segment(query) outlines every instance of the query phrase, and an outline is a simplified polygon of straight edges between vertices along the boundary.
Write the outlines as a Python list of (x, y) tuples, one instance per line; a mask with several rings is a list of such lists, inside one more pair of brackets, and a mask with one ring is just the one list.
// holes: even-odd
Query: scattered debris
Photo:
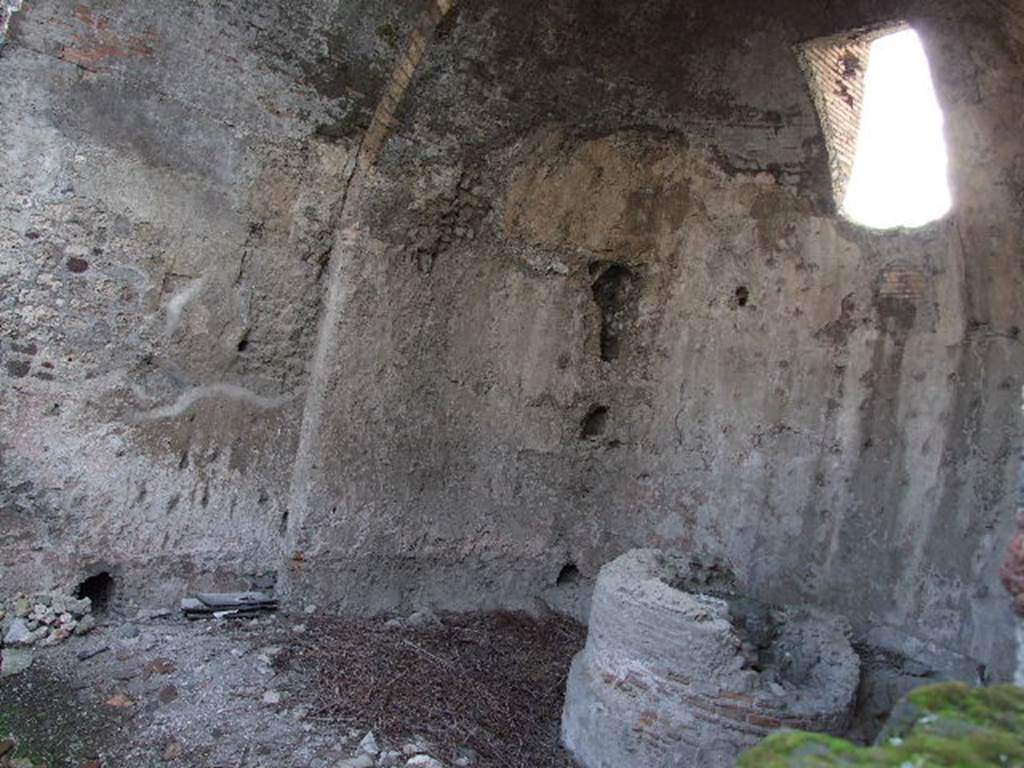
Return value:
[(275, 690), (268, 690), (263, 694), (262, 699), (263, 703), (267, 705), (276, 705), (281, 703), (282, 699), (281, 693)]
[(406, 626), (413, 628), (418, 628), (441, 624), (438, 618), (430, 609), (426, 609), (415, 612), (408, 617), (405, 622)]
[(6, 41), (6, 35), (11, 18), (15, 13), (21, 10), (22, 4), (22, 0), (0, 0), (0, 49), (2, 49)]
[(267, 611), (276, 611), (278, 603), (276, 598), (265, 592), (239, 592), (237, 593), (198, 593), (194, 596), (181, 599), (181, 610), (189, 619), (210, 617), (217, 618), (240, 617), (249, 616)]
[(176, 760), (182, 756), (184, 752), (182, 744), (178, 740), (173, 740), (168, 743), (163, 752), (162, 755), (163, 760), (168, 762)]
[(148, 678), (156, 675), (169, 675), (176, 671), (176, 667), (173, 661), (169, 659), (160, 657), (153, 660), (144, 665), (144, 670)]
[(84, 649), (78, 652), (77, 657), (80, 661), (86, 661), (100, 654), (110, 650), (110, 645), (102, 645), (92, 648)]
[(115, 708), (131, 708), (135, 703), (125, 695), (120, 693), (112, 696), (105, 702), (107, 706)]
[[(540, 621), (519, 615), (437, 616), (424, 626), (385, 630), (383, 620), (357, 622), (306, 616), (300, 608), (298, 616), (270, 614), (242, 622), (143, 621), (131, 613), (134, 631), (108, 619), (89, 638), (44, 649), (16, 646), (37, 655), (30, 671), (0, 683), (0, 715), (12, 713), (8, 728), (22, 743), (22, 750), (50, 766), (164, 765), (173, 766), (303, 765), (309, 768), (546, 768), (569, 768), (569, 760), (557, 741), (564, 672), (582, 641), (581, 627), (559, 619)], [(291, 630), (299, 615), (308, 626), (300, 636)]]
[(406, 768), (444, 768), (444, 765), (439, 761), (428, 755), (418, 755), (411, 758), (405, 763)]
[(136, 619), (138, 621), (146, 622), (169, 617), (172, 615), (172, 611), (167, 609), (140, 609), (137, 614)]
[(359, 745), (360, 752), (375, 756), (379, 754), (380, 750), (373, 732), (369, 731), (363, 738)]
[[(522, 614), (503, 613), (483, 615), (434, 617), (433, 622), (355, 621), (324, 618), (310, 619), (306, 633), (295, 637), (275, 660), (275, 669), (299, 671), (314, 683), (296, 694), (311, 702), (311, 718), (340, 725), (370, 727), (377, 746), (405, 738), (401, 756), (381, 749), (375, 765), (417, 768), (436, 768), (443, 765), (506, 768), (569, 768), (571, 761), (559, 744), (559, 723), (565, 680), (571, 656), (583, 646), (583, 627), (560, 617), (540, 620)], [(357, 755), (336, 765), (351, 768), (373, 765)]]
[(363, 754), (353, 758), (343, 760), (338, 764), (338, 768), (373, 768), (375, 764), (374, 758), (371, 755)]
[(0, 665), (0, 676), (9, 676), (25, 671), (31, 666), (33, 659), (32, 646), (52, 646), (62, 642), (73, 635), (83, 635), (95, 628), (95, 620), (91, 614), (91, 601), (59, 593), (43, 593), (30, 596), (19, 595), (8, 601), (0, 603), (0, 637), (2, 641)]
[(176, 700), (179, 696), (177, 687), (173, 685), (166, 685), (159, 690), (158, 699), (161, 704), (168, 704)]

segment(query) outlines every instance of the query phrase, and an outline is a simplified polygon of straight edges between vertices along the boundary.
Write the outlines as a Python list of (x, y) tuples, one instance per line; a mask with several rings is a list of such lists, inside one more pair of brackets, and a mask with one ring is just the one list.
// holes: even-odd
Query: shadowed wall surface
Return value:
[[(847, 615), (864, 641), (1009, 675), (1013, 623), (996, 574), (1011, 529), (1021, 363), (1022, 40), (1001, 3), (855, 2), (832, 9), (817, 3), (552, 2), (465, 0), (436, 21), (415, 73), (395, 79), (426, 8), (420, 3), (198, 3), (172, 10), (137, 2), (80, 4), (40, 0), (14, 16), (0, 66), (0, 207), (0, 398), (0, 562), (5, 590), (76, 582), (98, 566), (112, 569), (128, 594), (168, 600), (189, 585), (228, 584), (279, 567), (287, 596), (345, 611), (552, 606), (582, 614), (587, 584), (603, 563), (638, 545), (722, 559), (747, 591), (767, 600), (816, 603)], [(915, 232), (871, 232), (837, 217), (821, 127), (793, 46), (813, 38), (892, 21), (909, 21), (922, 35), (946, 118), (955, 209), (947, 219)], [(367, 165), (363, 133), (397, 82), (387, 138)], [(576, 577), (556, 583), (571, 562)]]

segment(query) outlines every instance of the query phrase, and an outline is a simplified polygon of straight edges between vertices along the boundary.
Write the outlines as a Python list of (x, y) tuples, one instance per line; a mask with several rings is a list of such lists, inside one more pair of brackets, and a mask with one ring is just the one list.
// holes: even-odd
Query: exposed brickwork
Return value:
[(864, 84), (869, 61), (871, 44), (878, 38), (903, 29), (904, 24), (877, 29), (865, 30), (813, 40), (799, 47), (799, 56), (807, 77), (822, 126), (828, 150), (836, 204), (841, 207), (854, 163), (864, 98)]
[(394, 114), (414, 75), (425, 53), (428, 44), (438, 25), (454, 5), (456, 0), (432, 0), (421, 16), (404, 52), (399, 58), (371, 121), (363, 142), (361, 161), (366, 165), (371, 165), (375, 162), (395, 123)]
[[(1019, 617), (1024, 618), (1024, 449), (1020, 456), (1019, 478), (1017, 530), (1012, 539), (1000, 572), (1002, 583), (1011, 596), (1014, 610)], [(1022, 400), (1024, 400), (1024, 391), (1022, 391)]]
[(1014, 601), (1014, 608), (1017, 614), (1024, 618), (1024, 528), (1016, 534), (1011, 543), (1001, 574), (1004, 585), (1010, 593)]
[[(575, 658), (569, 675), (563, 719), (563, 742), (582, 765), (615, 765), (624, 768), (647, 768), (652, 765), (699, 765), (708, 768), (727, 768), (740, 752), (780, 728), (841, 733), (848, 727), (860, 669), (857, 657), (848, 641), (849, 625), (833, 616), (794, 608), (763, 614), (765, 623), (740, 618), (726, 600), (672, 586), (694, 582), (708, 589), (702, 568), (682, 558), (661, 557), (650, 550), (636, 550), (603, 567), (593, 593), (587, 647)], [(805, 668), (798, 678), (789, 678), (784, 670), (773, 668), (768, 654), (757, 673), (739, 650), (747, 643), (771, 643), (771, 658), (790, 658), (795, 666)]]
[(928, 290), (928, 280), (924, 273), (917, 269), (901, 268), (891, 268), (884, 271), (880, 276), (879, 293), (880, 297), (916, 301), (925, 296)]
[(73, 14), (84, 30), (74, 35), (74, 42), (64, 47), (61, 52), (61, 58), (95, 73), (108, 60), (152, 55), (153, 51), (152, 44), (154, 40), (153, 35), (121, 35), (112, 29), (110, 19), (106, 17), (95, 15), (88, 6), (79, 5)]
[[(683, 678), (677, 678), (669, 683), (664, 674), (656, 677), (632, 670), (621, 676), (606, 673), (602, 677), (604, 683), (624, 695), (641, 700), (653, 691), (661, 698), (667, 698), (685, 705), (694, 725), (704, 722), (750, 737), (755, 741), (780, 728), (808, 730), (839, 734), (849, 726), (848, 712), (826, 712), (819, 715), (796, 716), (785, 712), (785, 703), (782, 699), (766, 694), (743, 694), (721, 690), (714, 693), (700, 692), (698, 686)], [(696, 742), (698, 735), (685, 728), (681, 728), (676, 720), (649, 716), (650, 710), (643, 710), (633, 731), (644, 734), (645, 739), (653, 742), (666, 741)]]

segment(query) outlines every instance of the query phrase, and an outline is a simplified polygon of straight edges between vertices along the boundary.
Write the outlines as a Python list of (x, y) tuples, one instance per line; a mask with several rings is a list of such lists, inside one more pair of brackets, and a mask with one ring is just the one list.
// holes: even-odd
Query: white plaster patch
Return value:
[(166, 335), (171, 335), (180, 325), (184, 310), (200, 293), (205, 284), (205, 277), (193, 281), (187, 286), (174, 294), (168, 302), (166, 307), (167, 319), (165, 330)]
[(176, 418), (187, 412), (197, 403), (205, 399), (220, 398), (240, 401), (263, 410), (280, 407), (293, 399), (294, 395), (287, 395), (276, 397), (265, 397), (237, 385), (222, 383), (218, 383), (193, 388), (182, 394), (174, 403), (137, 413), (133, 418), (137, 422)]
[(5, 42), (6, 34), (11, 17), (22, 8), (22, 0), (0, 0), (0, 48)]

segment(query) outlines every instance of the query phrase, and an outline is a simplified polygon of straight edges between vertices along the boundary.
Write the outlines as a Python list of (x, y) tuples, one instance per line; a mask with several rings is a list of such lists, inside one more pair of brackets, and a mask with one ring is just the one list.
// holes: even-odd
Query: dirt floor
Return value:
[[(573, 765), (557, 742), (564, 680), (572, 655), (583, 645), (584, 629), (563, 619), (538, 620), (517, 614), (436, 617), (419, 613), (407, 620), (351, 622), (306, 615), (273, 614), (250, 620), (190, 622), (178, 616), (105, 622), (86, 637), (74, 637), (54, 648), (39, 648), (29, 671), (0, 680), (0, 753), (8, 736), (17, 744), (16, 756), (50, 768), (177, 766), (185, 768), (317, 768), (403, 766), (415, 755), (427, 755), (447, 766), (493, 766), (503, 768), (561, 768)], [(412, 765), (437, 766), (422, 757)]]

